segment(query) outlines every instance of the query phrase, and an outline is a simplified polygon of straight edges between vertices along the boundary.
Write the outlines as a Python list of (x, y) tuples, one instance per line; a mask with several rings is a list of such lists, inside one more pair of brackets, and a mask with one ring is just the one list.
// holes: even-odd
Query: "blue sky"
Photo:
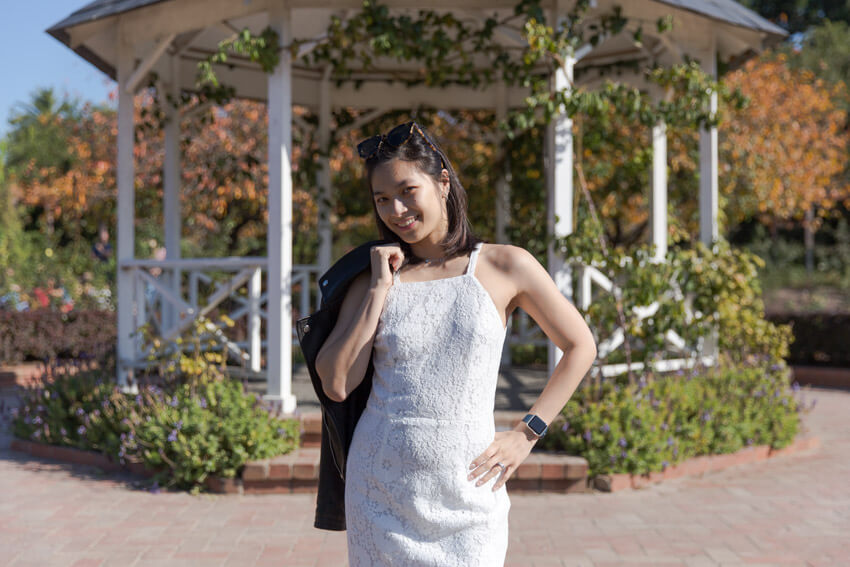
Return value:
[(114, 83), (107, 76), (44, 31), (87, 3), (91, 0), (31, 0), (27, 1), (3, 0), (0, 21), (0, 51), (3, 55), (0, 59), (0, 137), (7, 132), (10, 112), (17, 103), (24, 103), (28, 101), (32, 92), (41, 87), (52, 86), (60, 97), (65, 93), (71, 96), (95, 102), (104, 102)]

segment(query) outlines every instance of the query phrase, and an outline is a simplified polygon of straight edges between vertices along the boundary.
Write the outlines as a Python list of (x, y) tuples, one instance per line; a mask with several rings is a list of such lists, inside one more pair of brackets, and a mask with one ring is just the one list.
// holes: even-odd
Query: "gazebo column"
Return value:
[[(291, 297), (292, 243), (292, 203), (291, 148), (292, 96), (291, 57), (288, 49), (283, 47), (278, 65), (268, 79), (268, 131), (269, 148), (268, 165), (269, 179), (268, 200), (269, 212), (267, 244), (268, 258), (268, 272), (267, 295), (268, 299), (267, 336), (267, 400), (280, 401), (283, 413), (290, 413), (295, 410), (296, 402), (291, 387), (292, 312)], [(281, 45), (286, 45), (291, 39), (291, 11), (280, 3), (272, 3), (269, 13), (270, 26), (279, 33)]]
[[(495, 234), (497, 243), (504, 244), (508, 243), (507, 228), (510, 221), (510, 194), (509, 177), (510, 173), (509, 164), (509, 156), (504, 146), (505, 140), (504, 134), (499, 130), (497, 137), (497, 142), (502, 158), (501, 170), (496, 180), (496, 221)], [(499, 83), (497, 95), (496, 118), (499, 123), (507, 118), (507, 90), (504, 83)]]
[(332, 229), (330, 218), (332, 207), (332, 196), (330, 162), (331, 91), (330, 76), (331, 67), (327, 67), (320, 85), (318, 134), (319, 152), (318, 191), (318, 232), (319, 242), (317, 263), (322, 274), (330, 268), (332, 256)]
[(137, 357), (137, 346), (134, 338), (135, 278), (133, 271), (121, 267), (134, 259), (134, 213), (135, 203), (134, 180), (134, 96), (132, 90), (128, 92), (126, 87), (133, 72), (134, 58), (132, 46), (126, 42), (121, 26), (119, 26), (117, 52), (118, 109), (117, 118), (117, 235), (117, 344), (118, 356), (117, 379), (119, 387), (125, 391), (134, 391), (137, 387), (135, 383), (133, 364)]
[(654, 258), (658, 261), (663, 261), (667, 252), (667, 233), (668, 229), (667, 218), (667, 150), (666, 125), (663, 121), (652, 128), (653, 163), (652, 172), (652, 182), (650, 202), (651, 243), (655, 246)]
[[(710, 247), (718, 238), (719, 234), (717, 216), (718, 218), (718, 133), (716, 127), (700, 129), (699, 148), (700, 156), (699, 207), (700, 241)], [(712, 43), (702, 62), (703, 70), (716, 80), (717, 76), (716, 53), (716, 39), (712, 36)], [(702, 355), (716, 359), (718, 352), (718, 332), (716, 328), (706, 338), (702, 348)], [(716, 114), (718, 106), (717, 92), (712, 92), (710, 98), (710, 111)]]
[[(495, 234), (496, 242), (500, 244), (507, 244), (509, 240), (507, 234), (507, 227), (510, 221), (510, 191), (509, 178), (510, 174), (509, 161), (509, 155), (505, 147), (505, 137), (500, 128), (496, 135), (496, 143), (502, 159), (495, 186), (496, 194), (496, 219)], [(506, 119), (508, 110), (507, 99), (507, 89), (505, 83), (500, 83), (497, 88), (496, 120), (500, 122)], [(512, 363), (510, 347), (511, 328), (512, 324), (510, 317), (507, 322), (508, 330), (505, 336), (501, 360), (501, 365), (509, 367)]]
[[(700, 169), (699, 190), (699, 209), (700, 241), (709, 246), (718, 238), (718, 226), (717, 222), (718, 210), (718, 133), (716, 127), (701, 128), (699, 140)], [(717, 79), (716, 60), (716, 52), (713, 44), (703, 61), (703, 68), (712, 78)], [(712, 92), (710, 99), (710, 108), (713, 113), (717, 112), (718, 103), (717, 92)]]
[[(180, 244), (181, 230), (181, 205), (180, 201), (181, 181), (180, 128), (180, 114), (175, 104), (180, 94), (179, 58), (173, 55), (169, 60), (170, 74), (169, 81), (162, 91), (161, 105), (165, 109), (166, 121), (164, 129), (164, 169), (163, 173), (164, 191), (164, 237), (167, 260), (179, 260), (181, 256)], [(176, 325), (176, 307), (164, 301), (162, 316), (163, 328), (168, 329)], [(181, 274), (179, 269), (174, 269), (170, 274), (170, 286), (175, 296), (181, 297)], [(168, 103), (169, 96), (173, 102)]]
[[(559, 114), (547, 127), (546, 145), (547, 157), (545, 163), (547, 187), (547, 200), (548, 230), (551, 239), (565, 237), (573, 232), (573, 152), (572, 119), (565, 114)], [(570, 269), (563, 257), (550, 241), (548, 252), (548, 266), (550, 274), (559, 289), (568, 299), (572, 300), (572, 290)], [(564, 66), (556, 70), (553, 80), (554, 88), (558, 91), (569, 89), (572, 83), (575, 57), (571, 55), (566, 58)], [(548, 345), (548, 367), (551, 375), (563, 352), (550, 341)]]

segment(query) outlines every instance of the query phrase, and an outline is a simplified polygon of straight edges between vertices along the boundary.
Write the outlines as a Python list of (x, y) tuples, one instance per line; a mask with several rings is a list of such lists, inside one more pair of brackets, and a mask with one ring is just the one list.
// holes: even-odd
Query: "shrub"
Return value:
[(18, 312), (0, 309), (0, 364), (13, 364), (28, 360), (54, 360), (58, 358), (83, 358), (98, 357), (114, 349), (116, 342), (116, 325), (114, 312), (92, 310), (88, 311), (73, 311), (66, 313), (45, 309)]
[[(653, 248), (645, 245), (628, 252), (618, 248), (602, 253), (597, 243), (599, 228), (586, 220), (581, 230), (557, 242), (562, 253), (574, 263), (593, 267), (612, 279), (620, 290), (616, 297), (611, 293), (595, 296), (585, 315), (599, 342), (609, 337), (620, 325), (618, 302), (625, 317), (625, 334), (630, 346), (632, 362), (649, 363), (667, 348), (666, 333), (673, 330), (691, 347), (697, 347), (717, 332), (720, 353), (738, 363), (749, 363), (765, 357), (778, 364), (787, 355), (792, 333), (787, 325), (775, 325), (765, 318), (758, 269), (763, 263), (760, 258), (748, 252), (732, 248), (724, 241), (718, 241), (710, 248), (699, 242), (691, 246), (681, 243), (669, 250), (664, 262), (653, 262)], [(623, 348), (617, 348), (599, 363), (624, 363)], [(637, 312), (653, 303), (658, 305), (653, 314), (640, 319)], [(574, 295), (578, 290), (578, 282), (574, 281)]]
[[(798, 412), (804, 410), (791, 394), (787, 385), (787, 370), (783, 365), (711, 369), (702, 375), (680, 373), (664, 376), (646, 376), (633, 386), (624, 380), (604, 382), (600, 385), (584, 385), (578, 389), (541, 443), (541, 448), (562, 451), (588, 459), (591, 476), (614, 473), (640, 474), (663, 470), (668, 466), (698, 455), (732, 453), (746, 446), (764, 444), (776, 448), (787, 446), (795, 437), (799, 425)], [(601, 392), (591, 391), (599, 387)]]
[(180, 385), (172, 395), (150, 396), (143, 420), (135, 424), (123, 447), (129, 453), (139, 455), (148, 467), (161, 471), (158, 476), (162, 484), (191, 489), (200, 484), (210, 475), (233, 478), (237, 476), (248, 461), (268, 458), (290, 452), (298, 446), (299, 428), (296, 420), (281, 421), (273, 417), (257, 401), (254, 396), (244, 394), (241, 383), (231, 380), (218, 380), (205, 383)]
[(247, 462), (290, 452), (298, 446), (299, 433), (297, 420), (280, 420), (271, 415), (253, 395), (244, 393), (241, 383), (226, 378), (220, 379), (199, 378), (188, 383), (173, 383), (164, 388), (150, 384), (135, 395), (122, 393), (102, 370), (64, 371), (53, 369), (54, 379), (42, 387), (25, 390), (19, 411), (13, 420), (13, 432), (18, 438), (103, 452), (119, 462), (140, 461), (155, 472), (160, 485), (199, 490), (207, 476), (236, 477)]

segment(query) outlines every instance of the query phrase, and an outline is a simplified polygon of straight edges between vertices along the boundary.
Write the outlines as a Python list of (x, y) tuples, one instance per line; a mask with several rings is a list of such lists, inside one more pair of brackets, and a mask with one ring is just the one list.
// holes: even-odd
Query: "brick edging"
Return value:
[(666, 468), (663, 472), (654, 472), (638, 475), (627, 473), (622, 473), (607, 475), (599, 475), (593, 478), (593, 488), (603, 492), (616, 492), (628, 489), (637, 489), (666, 480), (690, 476), (701, 476), (707, 472), (716, 472), (737, 465), (764, 460), (775, 457), (788, 455), (815, 448), (820, 446), (820, 439), (816, 436), (803, 436), (797, 438), (787, 447), (780, 449), (773, 449), (768, 445), (753, 446), (742, 449), (734, 453), (726, 454), (698, 456)]
[(66, 463), (96, 467), (107, 472), (127, 472), (148, 478), (152, 477), (155, 473), (139, 462), (130, 462), (123, 464), (114, 462), (106, 454), (71, 447), (46, 444), (14, 438), (11, 442), (10, 449), (17, 452), (28, 454), (35, 457), (50, 459)]
[[(519, 468), (506, 485), (511, 492), (545, 492), (578, 493), (596, 490), (610, 492), (641, 488), (661, 481), (719, 471), (737, 465), (796, 453), (821, 446), (817, 436), (799, 437), (786, 448), (775, 450), (766, 445), (749, 447), (732, 454), (711, 455), (695, 457), (659, 472), (640, 475), (624, 473), (587, 478), (588, 464), (584, 458), (558, 454), (533, 452)], [(302, 447), (288, 454), (268, 459), (246, 463), (241, 478), (208, 477), (204, 485), (210, 492), (225, 494), (268, 494), (313, 492), (317, 491), (320, 449), (316, 447)], [(68, 463), (92, 466), (111, 472), (128, 472), (149, 478), (155, 474), (141, 463), (116, 464), (103, 454), (69, 447), (56, 446), (13, 438), (10, 448), (15, 451)]]

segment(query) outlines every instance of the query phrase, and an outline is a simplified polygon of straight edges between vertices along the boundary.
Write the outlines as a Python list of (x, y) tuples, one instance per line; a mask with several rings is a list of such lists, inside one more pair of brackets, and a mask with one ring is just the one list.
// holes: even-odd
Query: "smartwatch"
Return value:
[(548, 429), (546, 422), (536, 415), (532, 414), (527, 414), (522, 420), (537, 438), (542, 438), (546, 433)]

